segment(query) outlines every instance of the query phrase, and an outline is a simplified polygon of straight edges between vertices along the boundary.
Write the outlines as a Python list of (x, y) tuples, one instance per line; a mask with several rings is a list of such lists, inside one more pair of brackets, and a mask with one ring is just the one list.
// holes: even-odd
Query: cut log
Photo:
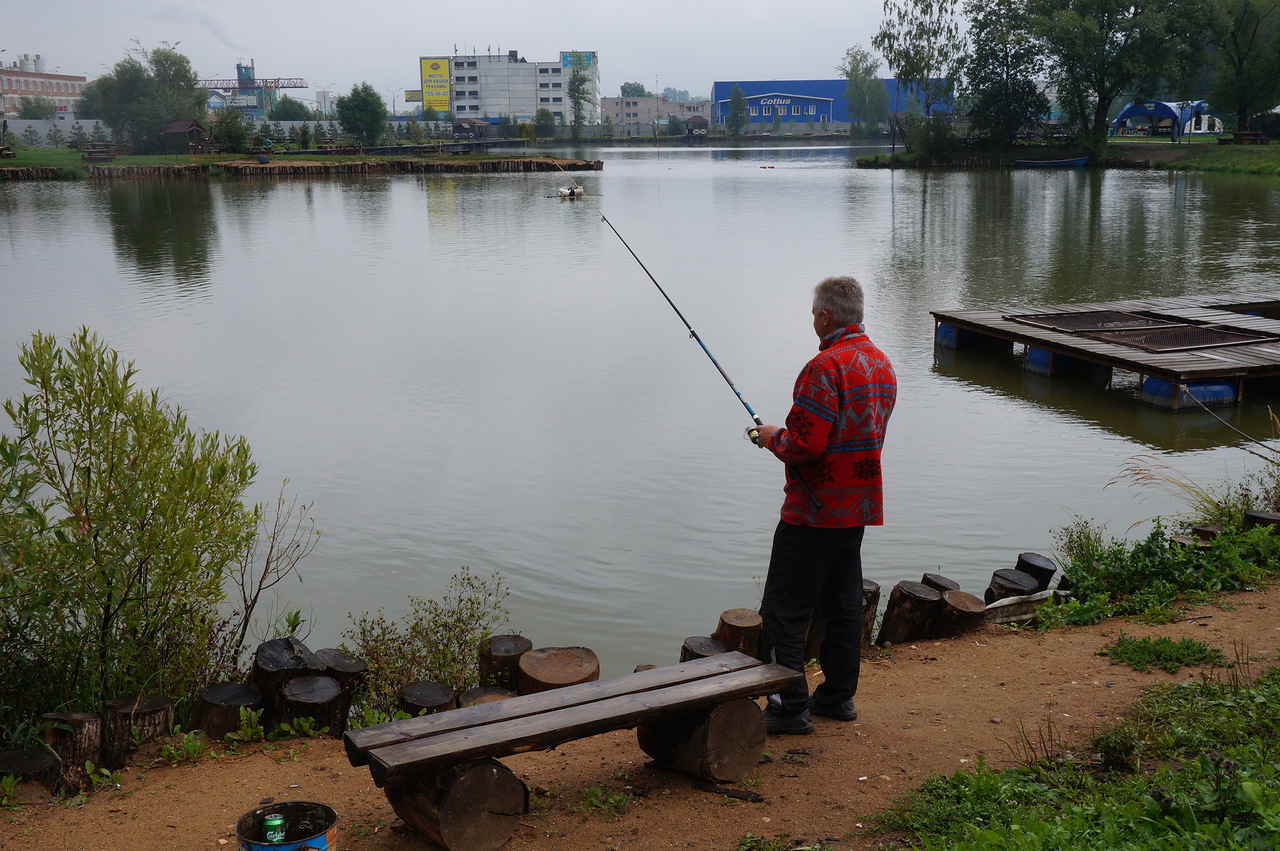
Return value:
[(442, 683), (424, 680), (409, 683), (401, 687), (397, 696), (397, 702), (400, 709), (410, 715), (431, 714), (456, 708), (457, 704), (457, 696), (454, 689)]
[(511, 770), (495, 759), (488, 758), (449, 767), (441, 771), (391, 777), (384, 790), (395, 813), (409, 826), (449, 851), (497, 851), (515, 834), (521, 816), (528, 811), (528, 789)]
[(940, 593), (950, 590), (960, 590), (960, 584), (948, 578), (936, 573), (924, 573), (921, 580), (923, 584), (936, 590)]
[(220, 740), (229, 734), (238, 731), (241, 725), (240, 715), (241, 709), (256, 710), (262, 707), (262, 695), (260, 689), (251, 684), (226, 682), (207, 687), (200, 692), (195, 703), (194, 718), (194, 729), (202, 730), (210, 740)]
[(1201, 541), (1207, 542), (1223, 533), (1224, 527), (1220, 524), (1198, 524), (1190, 527), (1190, 532)]
[(38, 782), (51, 792), (58, 791), (59, 765), (58, 758), (47, 750), (14, 750), (0, 752), (0, 777), (9, 776), (17, 777), (24, 782)]
[(600, 675), (600, 667), (597, 655), (588, 648), (575, 646), (533, 649), (523, 654), (519, 660), (517, 691), (522, 695), (536, 693), (598, 680)]
[(716, 655), (730, 651), (722, 643), (708, 636), (692, 636), (685, 639), (682, 645), (679, 661), (684, 662)]
[[(863, 605), (860, 649), (864, 650), (871, 645), (871, 636), (878, 610), (880, 595), (879, 583), (863, 578)], [(821, 644), (825, 636), (825, 625), (817, 609), (811, 615), (806, 634), (804, 657), (806, 661), (819, 659)]]
[(532, 642), (523, 636), (515, 634), (493, 636), (481, 644), (478, 654), (480, 684), (493, 685), (509, 690), (516, 690), (518, 685), (518, 668), (520, 656), (532, 649)]
[(933, 619), (941, 607), (941, 593), (920, 582), (900, 581), (891, 592), (876, 643), (881, 646), (887, 642), (892, 645), (919, 639), (928, 633)]
[(1009, 597), (1030, 595), (1037, 592), (1037, 581), (1031, 575), (1015, 569), (1000, 569), (993, 572), (990, 584), (984, 595), (985, 604), (989, 605), (995, 601)]
[(101, 761), (102, 723), (99, 715), (88, 713), (47, 713), (41, 716), (45, 724), (43, 733), (45, 742), (59, 758), (59, 771), (57, 784), (60, 791), (77, 794), (88, 785), (88, 777), (85, 767), (87, 761), (97, 767)]
[(879, 608), (881, 589), (878, 583), (864, 578), (863, 585), (863, 612), (861, 646), (863, 653), (872, 646), (872, 635)]
[(263, 697), (263, 709), (262, 726), (270, 730), (282, 720), (282, 691), (286, 683), (295, 677), (322, 675), (326, 665), (296, 637), (290, 636), (265, 642), (257, 648), (250, 681), (260, 689)]
[(293, 678), (286, 683), (282, 691), (280, 723), (293, 723), (302, 718), (313, 718), (316, 731), (327, 727), (329, 736), (340, 739), (345, 731), (342, 713), (342, 689), (338, 682), (331, 677), (319, 675)]
[(660, 764), (715, 782), (737, 782), (754, 769), (764, 751), (766, 732), (759, 706), (749, 698), (738, 698), (717, 705), (709, 709), (664, 720), (640, 725), (637, 729), (638, 742), (642, 750)]
[(762, 618), (756, 610), (745, 608), (734, 608), (721, 613), (717, 627), (710, 637), (720, 643), (729, 651), (739, 651), (756, 658), (760, 658), (759, 648), (762, 625)]
[(942, 591), (942, 605), (936, 617), (932, 628), (929, 633), (930, 637), (949, 637), (959, 635), (982, 627), (986, 624), (985, 616), (986, 606), (982, 600), (971, 594), (958, 590)]
[(170, 734), (174, 723), (175, 709), (174, 700), (158, 695), (147, 695), (112, 699), (105, 702), (103, 719), (101, 764), (104, 768), (113, 771), (123, 768), (130, 753), (141, 743), (155, 741)]
[(463, 692), (458, 699), (458, 707), (464, 707), (478, 705), (506, 699), (517, 696), (514, 691), (491, 685), (478, 685)]
[(350, 707), (355, 690), (365, 682), (368, 666), (366, 661), (336, 648), (326, 648), (316, 651), (316, 656), (325, 666), (324, 675), (332, 678), (337, 681), (342, 691), (339, 716), (341, 728), (345, 730), (347, 726)]
[(1280, 514), (1267, 512), (1251, 509), (1244, 510), (1243, 528), (1247, 531), (1257, 526), (1271, 526), (1274, 534), (1280, 529)]
[(1050, 582), (1057, 570), (1057, 565), (1048, 557), (1036, 553), (1026, 552), (1020, 554), (1015, 565), (1015, 569), (1032, 576), (1036, 582), (1036, 591), (1042, 591), (1047, 589)]

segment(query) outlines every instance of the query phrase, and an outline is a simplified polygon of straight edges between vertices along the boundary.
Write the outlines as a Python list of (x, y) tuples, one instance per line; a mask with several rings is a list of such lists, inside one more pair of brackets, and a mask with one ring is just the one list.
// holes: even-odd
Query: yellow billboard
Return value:
[(421, 99), (423, 110), (432, 109), (442, 113), (450, 110), (450, 78), (449, 59), (445, 57), (420, 57)]
[(422, 90), (405, 90), (403, 98), (406, 103), (420, 103), (422, 100)]

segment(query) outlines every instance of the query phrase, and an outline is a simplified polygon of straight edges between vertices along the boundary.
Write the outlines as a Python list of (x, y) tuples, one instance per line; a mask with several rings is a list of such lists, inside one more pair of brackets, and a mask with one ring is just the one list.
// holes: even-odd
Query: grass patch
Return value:
[(931, 779), (899, 800), (875, 821), (878, 831), (908, 831), (924, 849), (989, 849), (1106, 848), (1157, 849), (1210, 848), (1249, 849), (1280, 847), (1280, 720), (1274, 708), (1280, 704), (1280, 669), (1272, 669), (1250, 684), (1246, 654), (1238, 647), (1236, 664), (1223, 679), (1156, 687), (1147, 692), (1121, 723), (1097, 733), (1075, 757), (1032, 761), (1010, 770), (992, 771), (980, 762), (971, 770)]
[(1221, 666), (1226, 664), (1222, 652), (1204, 642), (1187, 639), (1176, 641), (1164, 636), (1153, 638), (1146, 637), (1138, 639), (1125, 635), (1123, 630), (1115, 642), (1104, 646), (1097, 655), (1109, 657), (1113, 665), (1126, 664), (1138, 672), (1150, 673), (1153, 667), (1157, 667), (1171, 674), (1176, 673), (1183, 667), (1200, 665)]

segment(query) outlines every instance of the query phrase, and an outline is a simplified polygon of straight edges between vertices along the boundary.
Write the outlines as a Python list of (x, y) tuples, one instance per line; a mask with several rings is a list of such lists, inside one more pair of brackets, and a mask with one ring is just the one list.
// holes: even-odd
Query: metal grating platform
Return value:
[(1147, 317), (1132, 313), (1114, 310), (1099, 310), (1095, 311), (1065, 312), (1028, 315), (1005, 315), (1004, 319), (1038, 327), (1073, 333), (1096, 331), (1126, 329), (1130, 330), (1156, 328), (1175, 326), (1180, 323)]
[(1173, 327), (1145, 329), (1104, 330), (1081, 332), (1083, 336), (1102, 341), (1140, 348), (1150, 352), (1169, 352), (1266, 342), (1274, 338), (1190, 325), (1167, 324)]

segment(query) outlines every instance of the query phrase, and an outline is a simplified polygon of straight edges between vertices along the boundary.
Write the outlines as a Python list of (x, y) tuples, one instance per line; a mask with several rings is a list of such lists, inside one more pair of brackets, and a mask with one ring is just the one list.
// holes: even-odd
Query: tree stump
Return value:
[(898, 644), (918, 639), (927, 634), (933, 619), (941, 607), (941, 593), (920, 582), (900, 581), (891, 592), (876, 643), (881, 645), (885, 643)]
[(55, 755), (45, 750), (12, 750), (0, 752), (0, 777), (14, 776), (25, 782), (38, 782), (51, 792), (57, 792), (59, 785), (59, 762)]
[(660, 764), (715, 782), (737, 782), (754, 769), (764, 751), (766, 734), (764, 721), (758, 705), (748, 698), (737, 698), (700, 711), (640, 725), (637, 729), (638, 743), (642, 750)]
[(920, 582), (936, 590), (940, 593), (950, 590), (960, 590), (960, 585), (956, 582), (939, 574), (931, 573), (924, 573)]
[[(863, 578), (863, 605), (860, 647), (864, 649), (871, 646), (871, 639), (878, 610), (880, 595), (879, 583)], [(810, 619), (806, 634), (804, 657), (806, 661), (819, 658), (821, 645), (825, 635), (825, 626), (816, 608)]]
[(397, 696), (397, 704), (401, 710), (413, 716), (421, 714), (431, 714), (456, 708), (457, 704), (457, 696), (454, 689), (442, 683), (424, 680), (409, 683), (401, 687)]
[(1272, 527), (1272, 534), (1277, 533), (1277, 527), (1280, 527), (1280, 514), (1272, 513), (1251, 509), (1244, 510), (1243, 527), (1246, 531), (1258, 526), (1263, 525)]
[(280, 722), (282, 711), (282, 691), (286, 683), (295, 677), (322, 675), (326, 665), (296, 637), (289, 636), (268, 641), (260, 645), (255, 652), (255, 659), (250, 679), (261, 691), (263, 699), (263, 711), (262, 726), (269, 730)]
[(384, 791), (395, 812), (406, 824), (449, 851), (497, 851), (515, 834), (521, 816), (528, 811), (528, 789), (511, 770), (495, 759), (487, 759), (467, 762), (438, 771), (389, 778)]
[(458, 699), (458, 707), (464, 707), (488, 703), (506, 699), (517, 696), (515, 692), (495, 685), (478, 685), (463, 692)]
[(728, 648), (717, 640), (708, 636), (690, 636), (683, 642), (679, 658), (680, 663), (703, 658), (728, 652)]
[(478, 655), (480, 684), (493, 685), (509, 690), (516, 690), (518, 683), (518, 668), (520, 656), (532, 649), (532, 642), (523, 636), (516, 634), (491, 636), (479, 649)]
[(315, 731), (327, 727), (329, 736), (340, 739), (344, 732), (342, 689), (338, 682), (331, 677), (321, 675), (296, 677), (288, 681), (282, 690), (280, 723), (293, 723), (300, 718), (312, 718), (315, 722)]
[(982, 600), (971, 594), (958, 590), (947, 590), (942, 593), (942, 605), (934, 620), (933, 626), (930, 632), (930, 637), (949, 637), (959, 635), (985, 626), (985, 615), (986, 607)]
[(520, 695), (536, 693), (598, 680), (600, 675), (600, 667), (597, 655), (588, 648), (572, 646), (534, 649), (524, 653), (519, 659), (517, 691)]
[(1224, 527), (1220, 524), (1198, 524), (1190, 526), (1190, 532), (1202, 542), (1208, 542), (1224, 532)]
[(46, 723), (43, 731), (45, 741), (59, 758), (58, 778), (57, 783), (59, 790), (74, 794), (80, 792), (88, 783), (88, 777), (85, 767), (86, 761), (97, 767), (101, 761), (102, 725), (100, 716), (89, 713), (47, 713), (41, 716)]
[(104, 768), (114, 771), (124, 767), (127, 757), (140, 743), (154, 741), (170, 734), (174, 723), (175, 707), (173, 699), (158, 695), (147, 695), (112, 699), (105, 702), (105, 710), (103, 718), (101, 763)]
[(984, 595), (985, 604), (989, 605), (995, 601), (1009, 597), (1030, 595), (1037, 592), (1037, 581), (1031, 575), (1015, 569), (1000, 569), (993, 572), (990, 584)]
[(1036, 581), (1036, 591), (1042, 591), (1047, 589), (1050, 582), (1057, 571), (1057, 566), (1051, 558), (1035, 553), (1027, 552), (1019, 555), (1016, 563), (1015, 569), (1032, 576)]
[(717, 627), (710, 637), (725, 647), (727, 651), (738, 651), (756, 658), (760, 658), (759, 648), (762, 625), (762, 618), (756, 610), (745, 608), (734, 608), (721, 613)]
[(863, 612), (861, 646), (863, 651), (872, 646), (872, 635), (878, 611), (881, 591), (880, 584), (864, 578), (863, 585)]
[(339, 714), (341, 727), (344, 731), (348, 724), (349, 711), (354, 692), (365, 681), (368, 665), (366, 661), (336, 648), (326, 648), (316, 651), (316, 656), (325, 666), (324, 675), (332, 678), (337, 681), (342, 691)]
[(262, 705), (262, 693), (256, 686), (245, 683), (223, 682), (202, 689), (195, 702), (194, 717), (194, 728), (203, 731), (210, 740), (220, 740), (231, 733), (237, 732), (241, 727), (240, 714), (242, 708), (250, 711), (260, 709)]

